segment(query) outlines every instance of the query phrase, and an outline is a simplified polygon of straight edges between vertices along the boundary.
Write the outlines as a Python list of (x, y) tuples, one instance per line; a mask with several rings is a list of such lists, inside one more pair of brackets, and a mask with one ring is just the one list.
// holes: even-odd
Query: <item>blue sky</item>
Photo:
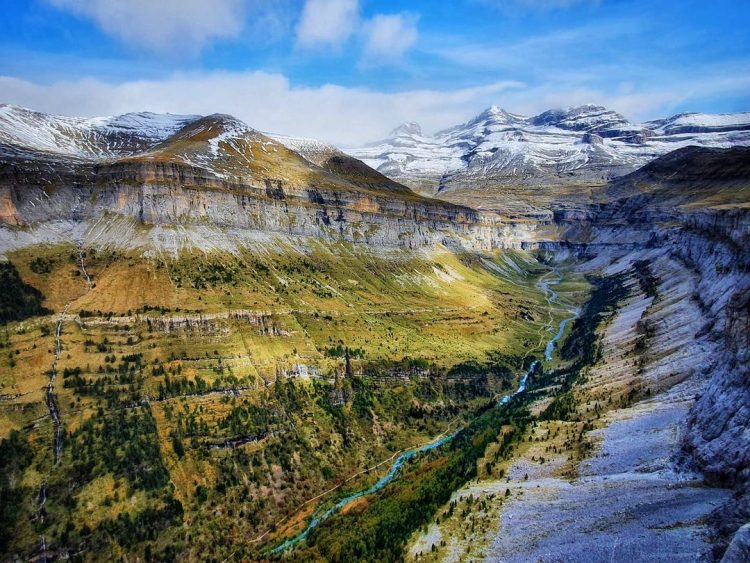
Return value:
[(428, 132), (463, 121), (492, 104), (525, 114), (590, 102), (601, 103), (637, 121), (688, 111), (724, 112), (750, 110), (750, 4), (745, 0), (412, 0), (16, 0), (4, 0), (0, 28), (0, 101), (68, 115), (94, 115), (146, 110), (180, 113), (232, 113), (258, 129), (323, 138), (347, 146), (380, 138), (401, 121), (418, 120)]

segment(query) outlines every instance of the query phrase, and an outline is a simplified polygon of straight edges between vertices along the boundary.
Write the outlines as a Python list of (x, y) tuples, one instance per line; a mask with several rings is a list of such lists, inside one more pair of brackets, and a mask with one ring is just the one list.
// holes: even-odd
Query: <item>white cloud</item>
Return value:
[(51, 5), (91, 20), (105, 32), (128, 45), (163, 54), (180, 54), (195, 55), (212, 40), (237, 37), (242, 30), (248, 4), (248, 0), (45, 0)]
[(497, 82), (478, 87), (445, 91), (417, 90), (389, 93), (360, 88), (349, 88), (331, 84), (318, 87), (293, 87), (284, 75), (260, 72), (179, 74), (160, 80), (143, 80), (112, 84), (93, 79), (82, 79), (41, 84), (10, 77), (0, 77), (1, 101), (52, 113), (87, 116), (110, 115), (134, 111), (146, 111), (197, 114), (224, 113), (232, 114), (259, 130), (319, 138), (344, 146), (354, 146), (385, 137), (394, 126), (405, 121), (418, 120), (430, 132), (468, 119), (479, 109), (498, 101), (503, 94), (524, 86), (516, 82)]
[(607, 106), (633, 120), (643, 120), (671, 115), (689, 103), (696, 104), (703, 100), (746, 93), (750, 88), (750, 75), (735, 68), (721, 67), (713, 69), (696, 68), (695, 78), (681, 79), (669, 76), (662, 82), (640, 87), (624, 82), (610, 88), (589, 88), (553, 82), (534, 87), (511, 81), (499, 81), (476, 87), (440, 91), (424, 89), (395, 92), (384, 92), (329, 84), (318, 87), (295, 87), (284, 75), (259, 72), (226, 72), (177, 74), (160, 80), (142, 80), (112, 84), (89, 78), (42, 84), (11, 77), (0, 77), (1, 101), (52, 113), (87, 116), (110, 115), (134, 111), (146, 111), (198, 114), (229, 113), (260, 130), (318, 138), (344, 146), (355, 146), (385, 137), (394, 126), (406, 121), (417, 121), (429, 133), (467, 120), (494, 103), (513, 112), (531, 115), (552, 108), (591, 102)]
[(332, 48), (340, 47), (355, 35), (363, 41), (363, 61), (369, 64), (391, 60), (400, 56), (416, 43), (418, 36), (417, 24), (418, 16), (410, 13), (392, 14), (375, 14), (371, 19), (363, 20), (360, 16), (359, 0), (306, 0), (297, 27), (297, 44), (303, 47), (311, 48), (327, 47)]
[(388, 58), (397, 57), (401, 55), (415, 44), (418, 38), (417, 23), (417, 16), (410, 14), (394, 14), (388, 15), (380, 14), (373, 17), (365, 26), (365, 37), (364, 55), (367, 59)]
[(297, 40), (300, 45), (306, 47), (336, 47), (344, 43), (356, 30), (359, 24), (359, 5), (358, 0), (306, 0), (297, 29)]

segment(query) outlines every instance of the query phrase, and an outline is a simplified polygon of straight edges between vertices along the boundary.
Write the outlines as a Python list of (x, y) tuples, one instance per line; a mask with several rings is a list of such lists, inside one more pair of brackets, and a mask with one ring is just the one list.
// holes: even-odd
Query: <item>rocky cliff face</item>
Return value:
[(669, 369), (683, 372), (679, 376), (694, 378), (698, 384), (697, 398), (687, 416), (682, 434), (680, 461), (685, 465), (699, 470), (710, 485), (732, 488), (736, 495), (713, 516), (722, 538), (717, 545), (717, 553), (721, 553), (737, 529), (750, 519), (750, 409), (750, 257), (750, 208), (740, 203), (750, 184), (750, 150), (740, 148), (727, 151), (686, 149), (670, 155), (611, 185), (608, 192), (613, 199), (597, 204), (586, 217), (560, 210), (555, 218), (563, 233), (558, 240), (543, 242), (542, 246), (590, 257), (596, 255), (601, 263), (623, 256), (656, 260), (661, 256), (679, 264), (682, 271), (693, 280), (694, 289), (689, 299), (697, 305), (704, 320), (692, 330), (690, 365), (670, 364)]
[(314, 185), (304, 186), (287, 184), (282, 181), (267, 179), (261, 183), (237, 183), (219, 179), (197, 168), (169, 163), (101, 167), (53, 187), (24, 179), (27, 184), (14, 181), (18, 174), (8, 174), (1, 178), (0, 196), (3, 221), (11, 226), (31, 228), (42, 223), (62, 220), (94, 222), (113, 214), (136, 220), (145, 227), (155, 226), (168, 227), (180, 225), (186, 228), (202, 223), (221, 228), (260, 230), (265, 232), (398, 246), (419, 246), (437, 241), (453, 233), (482, 236), (478, 214), (467, 208), (437, 205), (428, 200), (388, 197), (383, 194), (332, 190)]
[[(106, 144), (86, 152), (79, 148), (80, 140), (91, 138), (90, 125), (53, 121), (55, 133), (22, 135), (7, 133), (0, 148), (0, 220), (4, 225), (4, 248), (32, 243), (40, 237), (46, 242), (50, 225), (57, 224), (56, 232), (85, 242), (96, 224), (100, 236), (104, 225), (126, 224), (139, 226), (140, 238), (123, 236), (114, 225), (105, 237), (112, 244), (159, 247), (166, 235), (166, 247), (175, 247), (171, 234), (182, 233), (180, 246), (237, 248), (243, 242), (231, 232), (299, 237), (393, 247), (414, 248), (443, 242), (475, 249), (489, 249), (502, 243), (491, 217), (483, 217), (472, 209), (422, 197), (332, 147), (300, 143), (299, 153), (227, 116), (171, 119), (182, 127), (164, 127), (159, 134), (139, 135), (115, 155)], [(28, 127), (40, 129), (39, 114)], [(208, 242), (203, 235), (190, 234), (211, 229)], [(17, 111), (16, 121), (28, 114)], [(142, 235), (157, 230), (155, 236)]]

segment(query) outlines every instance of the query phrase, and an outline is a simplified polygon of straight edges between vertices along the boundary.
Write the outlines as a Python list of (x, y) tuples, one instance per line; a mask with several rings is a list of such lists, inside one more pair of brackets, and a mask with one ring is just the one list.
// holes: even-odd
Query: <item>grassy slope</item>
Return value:
[[(542, 399), (556, 397), (560, 390), (548, 386), (550, 380), (568, 376), (572, 380), (596, 359), (596, 328), (624, 294), (620, 279), (600, 282), (584, 310), (581, 320), (574, 323), (567, 342), (559, 353), (561, 357), (547, 366), (548, 370), (563, 366), (562, 370), (545, 374), (538, 371), (530, 381), (530, 392), (521, 395), (503, 409), (490, 408), (472, 420), (453, 442), (407, 464), (402, 477), (377, 494), (323, 523), (311, 534), (310, 539), (290, 556), (294, 560), (348, 561), (352, 560), (375, 561), (402, 559), (404, 546), (412, 533), (431, 522), (454, 519), (468, 526), (472, 511), (487, 511), (486, 503), (472, 507), (473, 499), (462, 503), (448, 503), (452, 493), (474, 478), (478, 480), (498, 473), (502, 477), (510, 459), (522, 449), (529, 433), (533, 434), (539, 420), (546, 420), (537, 409), (529, 408)], [(560, 292), (562, 301), (577, 303), (591, 288), (575, 276), (554, 288)], [(476, 520), (472, 515), (470, 526), (473, 534)]]
[[(406, 187), (391, 180), (357, 160), (343, 154), (333, 155), (317, 166), (280, 143), (256, 131), (237, 131), (225, 139), (220, 136), (234, 126), (232, 119), (225, 116), (208, 116), (191, 124), (150, 151), (121, 159), (120, 163), (184, 163), (206, 167), (225, 178), (242, 183), (250, 179), (260, 182), (268, 180), (273, 182), (280, 181), (286, 185), (322, 188), (333, 191), (362, 193), (371, 196), (384, 195), (431, 206), (440, 206), (438, 202), (414, 193)], [(213, 149), (209, 142), (216, 142)]]
[(720, 149), (691, 146), (676, 150), (655, 160), (633, 173), (613, 181), (599, 196), (600, 202), (648, 194), (656, 204), (680, 207), (686, 210), (747, 208), (750, 203), (750, 147), (734, 147), (730, 149)]
[[(32, 553), (42, 532), (54, 548), (84, 549), (89, 556), (152, 552), (168, 556), (173, 548), (199, 550), (222, 541), (225, 556), (298, 510), (302, 503), (345, 478), (457, 424), (456, 416), (473, 410), (493, 394), (512, 385), (507, 374), (476, 379), (474, 372), (448, 372), (472, 360), (484, 366), (491, 351), (507, 358), (537, 352), (549, 311), (534, 283), (546, 268), (521, 252), (495, 256), (491, 268), (477, 256), (437, 251), (431, 254), (397, 253), (385, 257), (345, 247), (317, 246), (304, 255), (290, 248), (261, 255), (184, 255), (180, 261), (151, 261), (132, 256), (89, 251), (84, 259), (94, 285), (89, 289), (80, 272), (73, 247), (47, 247), (17, 253), (9, 257), (25, 281), (41, 291), (53, 315), (5, 325), (0, 363), (0, 391), (9, 398), (0, 407), (1, 436), (20, 428), (29, 439), (35, 460), (22, 474), (25, 495), (11, 548), (15, 553)], [(66, 436), (60, 466), (50, 467), (52, 432), (43, 395), (54, 346), (54, 324), (65, 305), (70, 316), (64, 323), (56, 389)], [(381, 376), (344, 378), (345, 359), (327, 351), (341, 343), (357, 351), (351, 369)], [(278, 376), (294, 370), (298, 363), (315, 368), (324, 379), (294, 382)], [(256, 441), (234, 449), (209, 449), (212, 443), (255, 436)], [(43, 519), (37, 512), (36, 493), (46, 480), (50, 492)], [(187, 315), (204, 320), (189, 328), (164, 329)], [(138, 460), (147, 481), (127, 472), (124, 459)], [(236, 318), (227, 311), (263, 314), (262, 319)], [(417, 378), (417, 366), (429, 366), (431, 377)], [(237, 389), (234, 394), (202, 392), (221, 388)], [(73, 451), (73, 444), (91, 444), (87, 449)], [(146, 531), (162, 530), (158, 540)], [(553, 310), (555, 320), (565, 313)], [(175, 527), (183, 519), (188, 528)]]

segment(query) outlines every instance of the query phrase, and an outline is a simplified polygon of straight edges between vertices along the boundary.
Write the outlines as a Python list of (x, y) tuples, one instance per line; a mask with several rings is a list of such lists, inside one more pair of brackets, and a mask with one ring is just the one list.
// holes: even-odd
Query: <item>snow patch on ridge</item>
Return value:
[(148, 112), (130, 113), (118, 116), (85, 118), (46, 114), (11, 105), (0, 105), (0, 144), (10, 146), (22, 151), (41, 152), (88, 160), (108, 159), (138, 150), (144, 150), (168, 138), (189, 123), (196, 120), (199, 116), (185, 115), (157, 114)]

